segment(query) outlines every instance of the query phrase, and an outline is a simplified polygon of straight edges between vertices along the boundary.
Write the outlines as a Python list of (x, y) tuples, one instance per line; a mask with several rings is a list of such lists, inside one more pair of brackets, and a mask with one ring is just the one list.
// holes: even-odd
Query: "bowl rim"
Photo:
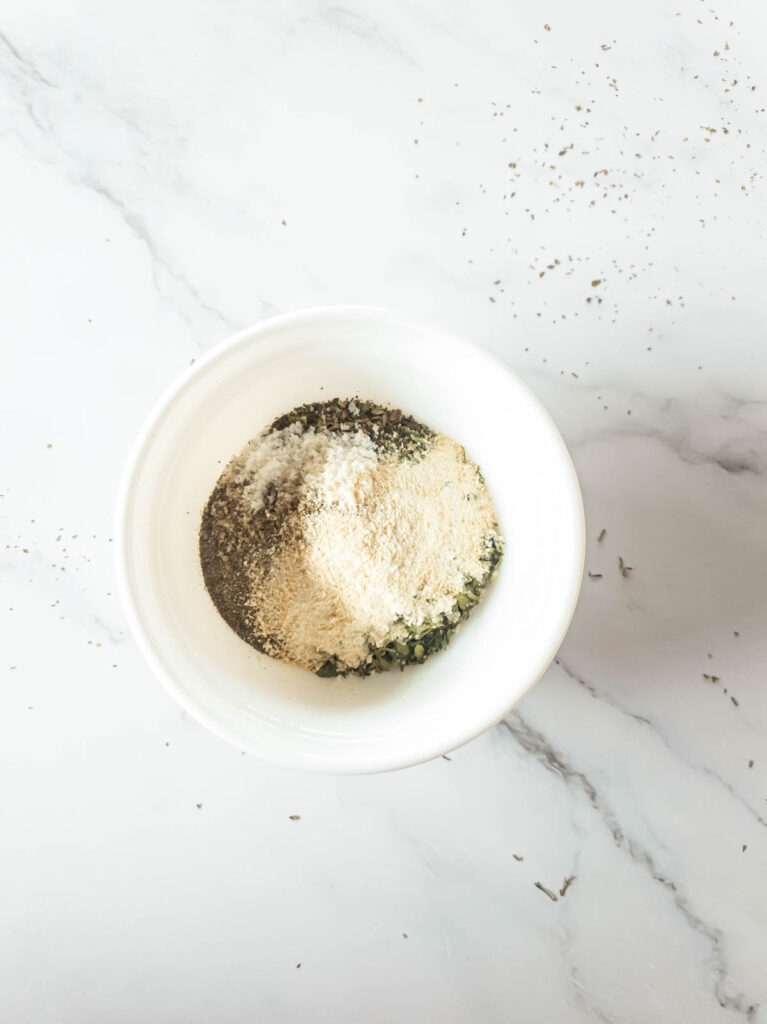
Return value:
[[(115, 563), (118, 593), (134, 642), (156, 677), (174, 700), (196, 721), (227, 742), (274, 764), (329, 774), (370, 774), (396, 770), (421, 764), (463, 746), (503, 719), (508, 713), (541, 678), (552, 662), (570, 626), (578, 601), (584, 572), (586, 539), (584, 506), (577, 474), (567, 446), (548, 411), (529, 386), (494, 354), (483, 347), (418, 318), (387, 307), (349, 304), (312, 307), (265, 318), (224, 339), (191, 363), (166, 386), (147, 414), (130, 448), (117, 492), (115, 526)], [(540, 656), (537, 669), (523, 689), (516, 693), (502, 712), (478, 728), (472, 728), (444, 750), (426, 742), (418, 756), (379, 755), (374, 763), (355, 764), (353, 760), (331, 767), (307, 762), (313, 760), (310, 756), (303, 758), (255, 749), (237, 730), (218, 720), (190, 698), (161, 658), (144, 623), (140, 602), (132, 584), (130, 558), (130, 512), (143, 465), (147, 458), (156, 428), (188, 383), (227, 353), (276, 329), (316, 319), (336, 316), (361, 318), (439, 336), (475, 357), (484, 358), (496, 371), (512, 378), (515, 384), (526, 392), (543, 415), (563, 459), (566, 483), (570, 491), (577, 520), (575, 534), (577, 542), (569, 583), (571, 599), (560, 629)]]

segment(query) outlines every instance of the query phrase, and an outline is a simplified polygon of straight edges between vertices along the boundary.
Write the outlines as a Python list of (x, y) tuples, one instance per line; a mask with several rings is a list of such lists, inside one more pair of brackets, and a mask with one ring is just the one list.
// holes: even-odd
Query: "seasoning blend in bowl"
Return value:
[[(124, 477), (115, 536), (119, 584), (132, 632), (154, 672), (185, 711), (238, 749), (294, 769), (341, 773), (365, 773), (404, 768), (451, 751), (499, 720), (540, 677), (556, 653), (575, 607), (584, 560), (584, 519), (577, 477), (565, 446), (546, 411), (517, 376), (479, 347), (394, 312), (368, 308), (339, 307), (291, 313), (251, 326), (196, 361), (163, 397), (139, 437)], [(431, 657), (479, 598), (482, 606), (442, 655)], [(377, 404), (339, 401), (297, 409), (301, 403), (328, 395), (375, 397)], [(462, 449), (437, 431), (455, 438), (478, 460), (493, 500)], [(482, 588), (501, 557), (500, 531), (508, 539), (502, 565), (487, 592)], [(342, 673), (324, 681), (312, 673)], [(396, 409), (418, 413), (418, 423)], [(406, 664), (406, 672), (381, 670)]]
[(495, 508), (481, 472), (459, 444), (400, 411), (355, 398), (303, 405), (278, 418), (225, 467), (204, 509), (198, 542), (205, 586), (222, 617), (242, 639), (264, 653), (323, 676), (360, 675), (421, 662), (442, 648), (479, 600), (504, 553)]

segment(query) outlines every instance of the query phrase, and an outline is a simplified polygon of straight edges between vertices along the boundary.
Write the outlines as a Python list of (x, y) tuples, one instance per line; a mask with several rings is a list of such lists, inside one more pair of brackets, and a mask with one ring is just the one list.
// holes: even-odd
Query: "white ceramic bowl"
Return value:
[[(164, 395), (139, 437), (126, 472), (118, 509), (118, 571), (127, 616), (141, 650), (168, 690), (193, 717), (240, 748), (286, 766), (338, 773), (376, 772), (413, 765), (454, 749), (500, 719), (541, 675), (557, 651), (575, 607), (584, 563), (584, 520), (578, 481), (566, 448), (547, 413), (519, 379), (482, 350), (385, 310), (338, 306), (276, 317), (243, 331), (199, 360)], [(480, 604), (446, 649), (419, 666), (368, 677), (322, 679), (256, 652), (230, 629), (216, 611), (203, 585), (197, 543), (201, 511), (225, 463), (277, 416), (304, 402), (353, 394), (394, 405), (458, 441), (481, 467), (497, 506), (507, 551), (496, 578)]]

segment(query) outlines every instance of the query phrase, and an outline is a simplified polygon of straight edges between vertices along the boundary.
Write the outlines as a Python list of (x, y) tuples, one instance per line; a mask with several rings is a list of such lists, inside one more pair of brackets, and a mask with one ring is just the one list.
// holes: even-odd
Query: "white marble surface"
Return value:
[[(764, 339), (766, 6), (754, 0), (650, 0), (646, 3), (358, 2), (106, 4), (33, 0), (0, 10), (0, 507), (2, 547), (0, 1019), (39, 1024), (122, 1022), (544, 1022), (548, 1024), (767, 1021), (767, 633), (767, 346)], [(115, 593), (110, 538), (116, 485), (129, 444), (156, 395), (194, 357), (236, 329), (272, 313), (336, 301), (393, 305), (478, 340), (522, 374), (550, 408), (575, 457), (587, 504), (591, 572), (559, 661), (503, 724), (445, 760), (388, 776), (342, 779), (291, 774), (239, 754), (184, 716), (152, 677), (129, 638)], [(576, 880), (555, 904), (534, 883), (557, 889), (566, 875)], [(634, 568), (628, 579), (617, 573), (618, 555)]]

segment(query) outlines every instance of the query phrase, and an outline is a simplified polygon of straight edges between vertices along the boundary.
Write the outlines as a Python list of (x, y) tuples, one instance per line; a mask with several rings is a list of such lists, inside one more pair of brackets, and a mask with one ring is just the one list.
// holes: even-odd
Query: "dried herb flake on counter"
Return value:
[(541, 891), (547, 896), (554, 902), (558, 902), (558, 896), (553, 892), (537, 881), (533, 883), (535, 887)]

